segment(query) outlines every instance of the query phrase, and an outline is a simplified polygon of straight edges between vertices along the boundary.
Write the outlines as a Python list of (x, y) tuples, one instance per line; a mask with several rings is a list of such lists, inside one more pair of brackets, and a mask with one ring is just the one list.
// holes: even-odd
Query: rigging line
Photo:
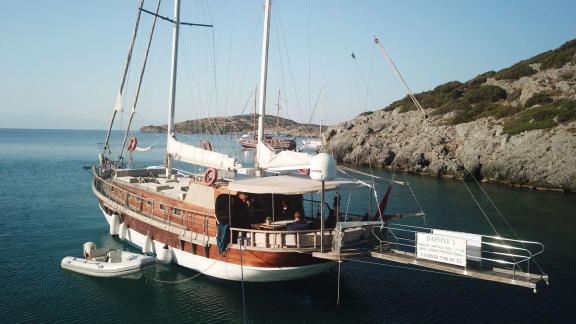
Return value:
[(369, 177), (379, 179), (385, 181), (392, 182), (401, 185), (407, 185), (408, 183), (407, 181), (405, 182), (400, 181), (392, 179), (386, 179), (382, 177), (374, 175), (369, 174), (352, 168), (340, 165), (338, 167), (348, 171), (363, 175)]
[[(381, 50), (386, 59), (407, 91), (412, 101), (422, 114), (424, 118), (424, 123), (429, 126), (433, 126), (431, 121), (427, 118), (428, 116), (425, 111), (422, 107), (419, 102), (410, 89), (394, 63), (377, 37), (375, 37), (374, 41)], [(462, 160), (455, 155), (455, 157), (466, 171), (474, 180), (477, 185), (495, 208), (500, 215), (504, 220), (507, 227), (514, 233), (515, 233), (511, 226), (502, 213), (497, 209), (495, 205), (487, 193), (482, 187), (476, 178)], [(484, 211), (481, 209), (483, 214), (492, 227), (495, 228)], [(436, 136), (443, 138), (437, 133), (441, 130), (432, 127), (433, 131), (436, 131)], [(466, 186), (469, 192), (475, 201), (476, 201), (474, 196), (467, 186)], [(444, 137), (447, 139), (448, 135), (447, 130)], [(516, 234), (516, 238), (520, 239), (519, 238)]]
[[(365, 76), (364, 78), (364, 73), (362, 73), (362, 68), (360, 67), (360, 63), (358, 63), (358, 59), (357, 59), (355, 54), (353, 52), (352, 55), (352, 61), (354, 64), (354, 68), (356, 68), (356, 70), (359, 76), (360, 76), (360, 80), (362, 81), (362, 85), (366, 88), (368, 88), (368, 81), (367, 83)], [(362, 94), (360, 94), (360, 106), (362, 106), (364, 110), (367, 105), (367, 104), (362, 102), (364, 101), (362, 99)]]
[[(149, 54), (152, 42), (157, 21), (157, 17), (155, 15), (153, 22), (150, 33), (146, 50), (143, 63), (140, 74), (139, 80), (137, 86), (136, 92), (133, 103), (131, 112), (120, 151), (119, 161), (123, 156), (124, 148), (126, 144), (131, 125), (135, 114), (139, 96), (145, 72)], [(156, 13), (158, 13), (160, 9), (161, 4), (161, 0), (158, 0), (156, 9)]]
[(311, 50), (310, 29), (310, 5), (311, 1), (309, 0), (308, 0), (307, 7), (307, 16), (306, 14), (307, 20), (307, 67), (308, 95), (308, 109), (312, 108), (311, 107), (311, 54)]
[[(467, 184), (462, 179), (462, 182), (466, 188), (471, 197), (474, 201), (494, 231), (498, 237), (502, 237), (496, 229), (495, 227), (488, 217), (481, 205), (472, 192)], [(510, 255), (511, 254), (512, 254), (510, 250), (507, 247), (506, 249)], [(518, 263), (518, 267), (523, 271), (520, 265)], [(512, 259), (516, 262), (516, 260), (512, 255)]]
[(375, 49), (373, 49), (371, 59), (370, 67), (368, 75), (368, 82), (366, 92), (366, 97), (364, 101), (365, 106), (364, 109), (366, 112), (368, 109), (368, 99), (370, 98), (371, 101), (373, 106), (376, 106), (373, 98), (370, 91), (370, 86), (372, 82), (372, 77), (374, 68), (375, 54)]
[(212, 43), (212, 51), (213, 67), (214, 87), (214, 99), (215, 111), (218, 111), (220, 107), (219, 108), (218, 101), (218, 97), (219, 97), (218, 93), (217, 72), (216, 68), (217, 64), (217, 60), (215, 42), (215, 32), (213, 27), (212, 29), (211, 37)]
[(394, 63), (389, 55), (381, 43), (379, 39), (375, 35), (374, 39), (374, 43), (378, 46), (382, 53), (394, 72), (401, 82), (409, 96), (418, 110), (422, 113), (423, 116), (427, 118), (427, 114), (426, 114), (424, 109), (416, 98), (412, 91), (407, 84), (405, 80)]
[[(288, 67), (290, 74), (293, 90), (294, 88), (294, 94), (296, 102), (297, 111), (300, 116), (300, 120), (303, 120), (302, 115), (301, 107), (295, 80), (293, 71), (292, 64), (288, 50), (288, 48), (282, 20), (280, 14), (278, 13), (278, 24), (280, 31), (281, 36), (281, 41), (284, 46), (286, 52), (286, 56), (288, 63)], [(280, 2), (276, 3), (277, 12), (280, 12)]]
[[(372, 186), (374, 194), (376, 206), (377, 206), (377, 210), (382, 224), (384, 224), (383, 212), (380, 207), (378, 196), (374, 180), (374, 177), (371, 178), (372, 182)], [(369, 155), (368, 154), (368, 159), (369, 163), (370, 173), (373, 174), (371, 159)]]
[(251, 90), (251, 91), (248, 96), (247, 100), (240, 114), (240, 115), (244, 115), (245, 112), (247, 107), (251, 100), (254, 94), (254, 90)]
[(408, 185), (408, 187), (419, 209), (423, 216), (424, 221), (424, 225), (426, 225), (426, 219), (425, 214), (418, 199), (417, 198), (410, 184), (407, 179), (405, 172), (403, 175), (405, 179), (405, 181)]
[(323, 95), (324, 87), (324, 83), (321, 87), (317, 97), (316, 98), (312, 111), (308, 120), (308, 124), (311, 124), (312, 122), (312, 118), (315, 113), (321, 98)]
[[(281, 46), (281, 42), (278, 42), (277, 45), (278, 55), (279, 55), (281, 79), (282, 87), (284, 91), (284, 105), (285, 115), (290, 119), (295, 121), (299, 130), (307, 136), (311, 135), (308, 130), (308, 128), (303, 125), (295, 120), (290, 113), (290, 107), (288, 104), (288, 92), (286, 86), (286, 78), (284, 70), (284, 63), (282, 50)], [(275, 31), (277, 39), (281, 39), (279, 32), (279, 27)], [(294, 88), (297, 102), (299, 105), (298, 101), (297, 92)], [(280, 22), (280, 15), (278, 14), (278, 19)], [(294, 80), (293, 75), (292, 76), (292, 80)], [(298, 110), (300, 113), (301, 114), (300, 110)]]
[[(173, 19), (157, 14), (142, 8), (140, 8), (140, 11), (147, 13), (161, 19), (169, 22), (173, 24), (176, 24), (176, 20), (175, 22)], [(213, 28), (213, 25), (209, 24), (204, 24), (194, 23), (184, 22), (180, 21), (179, 24), (182, 25), (192, 26), (205, 27)]]
[(243, 264), (243, 258), (242, 243), (244, 239), (239, 237), (240, 245), (239, 247), (240, 251), (241, 279), (242, 297), (243, 315), (244, 323), (247, 323), (246, 314), (246, 304), (244, 279)]
[(133, 31), (132, 38), (129, 48), (126, 61), (123, 75), (120, 87), (117, 96), (113, 114), (110, 123), (103, 149), (103, 152), (109, 151), (109, 141), (114, 122), (117, 112), (122, 110), (121, 104), (122, 100), (123, 91), (128, 73), (129, 66), (131, 61), (132, 53), (137, 35), (137, 33), (141, 16), (141, 10), (144, 4), (144, 0), (141, 0), (139, 7), (137, 11), (137, 16), (135, 24)]
[[(478, 186), (490, 203), (500, 216), (503, 220), (507, 226), (516, 238), (522, 245), (525, 249), (528, 249), (525, 243), (522, 242), (519, 237), (515, 230), (513, 228), (500, 210), (485, 190), (477, 180), (474, 176), (473, 178), (475, 182), (476, 182)], [(538, 263), (535, 258), (533, 260), (539, 271), (543, 274), (545, 273)]]

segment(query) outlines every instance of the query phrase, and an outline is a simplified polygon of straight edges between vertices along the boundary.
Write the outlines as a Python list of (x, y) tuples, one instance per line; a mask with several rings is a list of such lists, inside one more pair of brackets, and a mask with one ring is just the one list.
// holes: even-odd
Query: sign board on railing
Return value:
[(456, 265), (466, 267), (466, 240), (459, 238), (427, 233), (417, 233), (417, 245), (416, 250), (417, 254), (417, 258)]
[(481, 261), (481, 246), (482, 236), (480, 235), (468, 233), (451, 231), (435, 229), (432, 229), (432, 233), (434, 234), (458, 238), (465, 239), (467, 244), (466, 251), (467, 259), (475, 261)]

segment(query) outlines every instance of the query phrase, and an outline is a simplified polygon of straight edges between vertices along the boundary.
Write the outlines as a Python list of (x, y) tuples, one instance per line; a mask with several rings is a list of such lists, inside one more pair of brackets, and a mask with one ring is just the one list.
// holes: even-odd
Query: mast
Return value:
[(255, 87), (254, 98), (254, 102), (253, 121), (253, 134), (256, 135), (257, 133), (257, 104), (258, 86)]
[(264, 120), (265, 110), (266, 94), (267, 72), (268, 59), (269, 39), (270, 22), (271, 0), (265, 0), (265, 9), (264, 26), (263, 39), (261, 63), (260, 86), (261, 91), (259, 95), (259, 107), (258, 130), (257, 148), (255, 166), (257, 170), (260, 169), (258, 160), (259, 154), (259, 146), (263, 145), (264, 131)]
[(114, 122), (117, 112), (122, 110), (122, 96), (131, 60), (132, 54), (139, 25), (142, 10), (144, 2), (144, 0), (141, 0), (139, 7), (137, 11), (137, 16), (136, 21), (133, 32), (132, 39), (127, 56), (127, 58), (121, 83), (117, 96), (113, 113), (109, 126), (104, 145), (103, 152), (109, 151), (109, 141)]
[[(167, 131), (167, 152), (173, 131), (174, 125), (175, 100), (176, 96), (177, 67), (178, 49), (178, 44), (180, 20), (180, 0), (174, 0), (174, 12), (173, 35), (172, 49), (171, 66), (171, 80), (169, 92), (170, 92), (169, 99), (169, 111)], [(172, 156), (168, 153), (166, 153), (166, 177), (169, 178), (172, 172)]]
[(280, 99), (281, 93), (279, 88), (278, 93), (277, 102), (276, 107), (277, 105), (276, 128), (276, 135), (278, 138), (279, 132), (279, 119), (280, 103)]
[(322, 89), (321, 108), (321, 112), (319, 128), (319, 137), (321, 144), (322, 145), (323, 145), (322, 130), (323, 118), (323, 114), (325, 99), (325, 93), (326, 89), (325, 86), (325, 82), (323, 81)]

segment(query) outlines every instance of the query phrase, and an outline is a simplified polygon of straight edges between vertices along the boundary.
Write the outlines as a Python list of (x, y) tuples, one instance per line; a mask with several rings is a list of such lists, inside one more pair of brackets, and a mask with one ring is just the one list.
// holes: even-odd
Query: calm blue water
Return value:
[[(177, 280), (192, 277), (196, 272), (174, 266), (155, 268), (145, 274), (149, 280), (103, 279), (93, 278), (61, 270), (59, 261), (66, 255), (81, 255), (83, 241), (95, 241), (99, 246), (122, 247), (120, 243), (111, 238), (90, 189), (90, 174), (81, 167), (96, 161), (98, 145), (104, 138), (104, 131), (36, 130), (0, 130), (0, 299), (0, 321), (4, 323), (25, 322), (242, 322), (242, 297), (240, 284), (200, 277), (180, 284), (162, 284), (149, 279)], [(486, 189), (521, 238), (544, 242), (548, 251), (538, 260), (551, 277), (551, 287), (540, 287), (538, 294), (533, 294), (531, 290), (475, 280), (367, 264), (345, 263), (343, 267), (342, 303), (336, 307), (336, 273), (330, 273), (304, 281), (268, 284), (246, 284), (246, 309), (248, 320), (256, 323), (279, 322), (393, 322), (483, 322), (487, 323), (534, 322), (574, 322), (576, 318), (576, 282), (576, 195), (516, 190), (494, 185), (484, 185)], [(460, 182), (418, 177), (408, 177), (426, 214), (426, 226), (489, 234), (491, 230)], [(135, 163), (162, 162), (164, 135), (138, 134), (141, 146), (154, 145), (159, 148), (146, 153), (135, 153)], [(416, 210), (414, 200), (406, 187), (394, 187), (390, 201), (390, 211)], [(242, 153), (230, 137), (210, 137), (214, 145), (249, 161), (252, 153)], [(505, 227), (493, 211), (487, 208), (498, 229), (506, 233)], [(367, 203), (359, 196), (350, 203), (352, 210)], [(413, 219), (406, 222), (424, 226), (424, 219)], [(391, 178), (390, 172), (374, 171), (380, 175)], [(114, 133), (116, 142), (122, 135)]]

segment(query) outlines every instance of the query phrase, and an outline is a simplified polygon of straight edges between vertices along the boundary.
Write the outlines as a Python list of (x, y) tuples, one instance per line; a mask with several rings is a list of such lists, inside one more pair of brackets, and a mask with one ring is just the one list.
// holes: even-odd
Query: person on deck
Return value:
[(288, 220), (292, 218), (293, 213), (290, 209), (288, 204), (284, 199), (281, 203), (281, 209), (279, 215), (279, 220)]
[(294, 222), (287, 224), (287, 230), (304, 230), (309, 228), (309, 224), (303, 219), (302, 214), (301, 212), (297, 211), (296, 211), (293, 218)]

